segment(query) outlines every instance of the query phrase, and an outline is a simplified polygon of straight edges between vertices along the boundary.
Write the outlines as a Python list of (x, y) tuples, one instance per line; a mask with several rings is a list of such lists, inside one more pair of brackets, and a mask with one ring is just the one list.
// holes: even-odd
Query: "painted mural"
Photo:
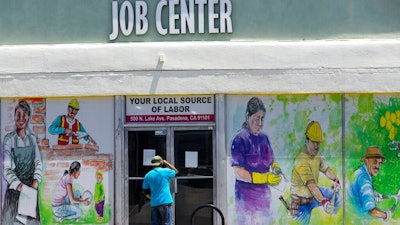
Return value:
[[(400, 197), (400, 176), (397, 172), (400, 168), (400, 95), (366, 94), (307, 94), (303, 95), (264, 95), (226, 96), (226, 143), (228, 155), (227, 168), (228, 174), (227, 179), (228, 211), (225, 217), (229, 225), (289, 224), (398, 224), (400, 215), (397, 205)], [(114, 104), (111, 98), (43, 98), (1, 99), (2, 178), (2, 224), (113, 224), (113, 198)]]
[(355, 94), (346, 96), (345, 102), (346, 106), (345, 117), (346, 127), (345, 146), (346, 152), (345, 156), (347, 192), (346, 211), (347, 211), (346, 224), (398, 224), (400, 215), (397, 205), (400, 197), (400, 175), (396, 172), (400, 170), (399, 158), (400, 154), (399, 143), (400, 137), (398, 130), (400, 127), (400, 96), (392, 95)]
[(227, 133), (230, 155), (229, 176), (236, 179), (228, 179), (229, 186), (228, 224), (236, 224), (240, 225), (251, 224), (257, 225), (272, 224), (342, 224), (343, 218), (342, 162), (341, 137), (342, 137), (341, 110), (341, 95), (301, 95), (269, 96), (251, 96), (229, 97), (227, 101)]
[(399, 170), (400, 144), (400, 137), (398, 133), (400, 126), (400, 100), (399, 96), (364, 94), (357, 95), (321, 94), (317, 95), (232, 96), (227, 98), (227, 143), (229, 155), (228, 174), (228, 224), (246, 225), (285, 224), (397, 224), (399, 215), (397, 207), (400, 196), (399, 181), (400, 177), (393, 171)]
[(24, 224), (40, 224), (40, 220), (38, 200), (38, 194), (39, 186), (42, 181), (43, 175), (43, 167), (42, 156), (37, 143), (37, 136), (32, 130), (30, 125), (32, 112), (30, 105), (27, 101), (23, 100), (17, 103), (13, 108), (13, 112), (12, 128), (8, 129), (3, 141), (3, 177), (6, 182), (3, 182), (4, 186), (4, 203), (2, 213), (2, 224), (14, 224), (14, 220)]
[(2, 224), (112, 224), (113, 194), (113, 145), (113, 129), (113, 98), (30, 98), (28, 99), (5, 99), (1, 101), (2, 116), (3, 172), (2, 193), (3, 197), (2, 218)]

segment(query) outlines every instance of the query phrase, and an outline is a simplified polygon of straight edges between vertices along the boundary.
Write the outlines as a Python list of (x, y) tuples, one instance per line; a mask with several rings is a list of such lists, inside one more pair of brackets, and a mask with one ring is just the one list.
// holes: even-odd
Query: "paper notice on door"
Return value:
[(37, 197), (37, 190), (26, 185), (23, 185), (20, 194), (18, 206), (18, 214), (25, 216), (29, 216), (35, 218), (36, 218)]
[(143, 166), (149, 166), (153, 165), (151, 163), (152, 158), (154, 157), (156, 153), (155, 149), (143, 149)]
[(197, 168), (198, 166), (198, 152), (196, 151), (186, 151), (185, 154), (185, 168)]

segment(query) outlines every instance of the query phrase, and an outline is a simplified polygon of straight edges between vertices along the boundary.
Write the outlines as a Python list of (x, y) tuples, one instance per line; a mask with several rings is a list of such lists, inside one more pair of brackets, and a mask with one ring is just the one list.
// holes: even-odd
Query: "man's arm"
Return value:
[(3, 162), (3, 169), (4, 167), (3, 175), (5, 179), (9, 184), (9, 189), (12, 189), (20, 191), (22, 187), (22, 183), (15, 173), (14, 171), (15, 167), (15, 163), (11, 153), (11, 146), (15, 145), (14, 144), (13, 142), (14, 136), (10, 133), (9, 132), (4, 139), (4, 145), (3, 152), (4, 150), (3, 157), (4, 157)]
[(333, 171), (329, 168), (328, 168), (325, 173), (325, 174), (330, 180), (335, 181), (333, 180), (338, 180), (337, 176), (335, 175)]
[(60, 127), (60, 124), (61, 116), (57, 116), (57, 117), (51, 124), (48, 128), (48, 132), (53, 135), (64, 134), (65, 130), (64, 128)]
[(170, 168), (171, 169), (175, 171), (177, 175), (179, 172), (175, 167), (176, 166), (174, 166), (166, 160), (163, 160), (163, 164), (164, 164)]
[(368, 211), (368, 213), (372, 216), (383, 219), (389, 219), (387, 213), (377, 208), (375, 208), (373, 209)]
[(320, 191), (317, 185), (314, 180), (312, 180), (307, 182), (307, 186), (316, 200), (320, 202), (322, 206), (324, 211), (329, 214), (330, 213), (332, 213), (333, 206), (329, 199), (324, 197)]
[(306, 184), (312, 194), (317, 201), (322, 202), (322, 201), (324, 198), (317, 185), (314, 180), (311, 180), (306, 183), (308, 184)]
[[(35, 167), (34, 178), (32, 186), (33, 188), (38, 189), (38, 186), (42, 179), (42, 172), (43, 168), (42, 159), (41, 153), (38, 146), (35, 141), (34, 147), (35, 145)], [(34, 138), (33, 136), (32, 138)]]
[(341, 189), (341, 183), (337, 176), (334, 173), (329, 167), (325, 173), (326, 176), (331, 180), (332, 180), (333, 184), (334, 191), (337, 192)]
[(86, 136), (82, 137), (85, 141), (90, 141), (88, 142), (94, 145), (97, 145), (96, 141), (94, 140), (92, 136), (90, 136), (88, 132), (86, 130), (82, 123), (79, 120), (80, 127), (80, 131), (87, 134)]
[(151, 199), (150, 193), (150, 189), (143, 189), (142, 191), (145, 197), (149, 199)]

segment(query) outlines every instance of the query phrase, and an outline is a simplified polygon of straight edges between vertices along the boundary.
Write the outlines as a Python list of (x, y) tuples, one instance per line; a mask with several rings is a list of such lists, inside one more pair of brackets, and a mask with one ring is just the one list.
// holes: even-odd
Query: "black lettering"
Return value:
[(183, 103), (190, 104), (202, 104), (211, 103), (212, 101), (211, 102), (211, 97), (181, 97), (180, 101), (182, 105)]
[(130, 98), (131, 104), (137, 104), (135, 105), (142, 104), (150, 104), (150, 98)]

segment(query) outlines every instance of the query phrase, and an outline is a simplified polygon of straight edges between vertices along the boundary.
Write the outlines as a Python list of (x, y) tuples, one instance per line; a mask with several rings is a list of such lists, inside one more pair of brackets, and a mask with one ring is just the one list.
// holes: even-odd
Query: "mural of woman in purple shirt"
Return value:
[(235, 205), (238, 225), (264, 225), (272, 221), (272, 214), (270, 206), (271, 193), (269, 185), (278, 185), (281, 180), (281, 176), (271, 172), (274, 170), (280, 170), (278, 163), (275, 161), (274, 154), (267, 135), (262, 131), (266, 109), (262, 101), (257, 97), (253, 97), (247, 102), (246, 115), (246, 121), (243, 123), (242, 128), (235, 136), (232, 142), (231, 149), (232, 160), (231, 165), (234, 170), (236, 179), (235, 186)]

